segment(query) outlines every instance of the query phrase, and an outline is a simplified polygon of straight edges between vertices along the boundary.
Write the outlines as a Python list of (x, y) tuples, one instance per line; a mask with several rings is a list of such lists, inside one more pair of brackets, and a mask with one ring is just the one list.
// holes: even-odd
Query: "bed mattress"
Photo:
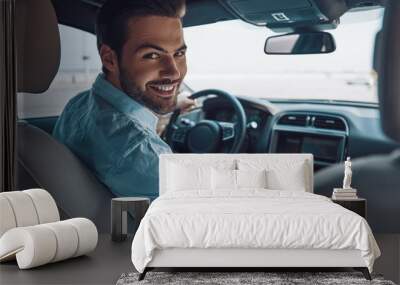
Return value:
[(372, 234), (370, 227), (364, 218), (334, 203), (326, 197), (306, 192), (248, 189), (249, 190), (218, 196), (199, 196), (198, 192), (187, 191), (183, 193), (167, 193), (156, 199), (152, 204), (141, 222), (132, 244), (132, 261), (136, 269), (141, 273), (152, 260), (156, 250), (171, 249), (175, 248), (186, 249), (306, 249), (359, 250), (366, 266), (372, 272), (374, 260), (380, 255), (380, 251)]

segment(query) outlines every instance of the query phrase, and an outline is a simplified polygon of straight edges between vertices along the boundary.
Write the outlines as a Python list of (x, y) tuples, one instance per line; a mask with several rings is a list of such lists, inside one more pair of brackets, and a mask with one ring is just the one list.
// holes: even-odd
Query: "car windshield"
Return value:
[(336, 51), (330, 54), (304, 55), (265, 55), (264, 50), (264, 43), (266, 38), (277, 34), (266, 28), (254, 26), (239, 20), (221, 22), (202, 26), (189, 27), (185, 29), (185, 39), (188, 46), (187, 58), (189, 71), (185, 81), (188, 87), (195, 91), (211, 88), (222, 89), (234, 95), (273, 99), (301, 99), (347, 101), (377, 103), (377, 77), (373, 67), (373, 56), (375, 37), (382, 25), (383, 9), (365, 11), (349, 12), (341, 18), (341, 23), (335, 30), (327, 30), (335, 37)]

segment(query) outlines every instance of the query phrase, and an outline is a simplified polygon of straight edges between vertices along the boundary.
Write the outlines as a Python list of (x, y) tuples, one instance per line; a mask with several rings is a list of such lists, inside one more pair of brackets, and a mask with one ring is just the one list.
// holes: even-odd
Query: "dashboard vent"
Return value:
[(278, 124), (285, 125), (304, 126), (308, 125), (307, 124), (307, 115), (295, 114), (291, 114), (289, 115), (285, 115), (280, 118), (278, 122)]
[(313, 123), (314, 127), (318, 128), (327, 129), (331, 129), (335, 130), (346, 131), (346, 126), (343, 120), (342, 119), (328, 116), (315, 116), (313, 119)]

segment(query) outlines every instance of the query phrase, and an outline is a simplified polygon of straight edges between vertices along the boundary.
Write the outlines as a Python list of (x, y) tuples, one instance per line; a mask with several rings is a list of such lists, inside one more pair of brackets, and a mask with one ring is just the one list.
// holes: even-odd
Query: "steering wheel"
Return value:
[(183, 125), (175, 124), (180, 114), (180, 110), (178, 108), (171, 116), (170, 121), (166, 129), (165, 140), (172, 147), (177, 143), (183, 145), (192, 153), (211, 153), (220, 152), (222, 146), (228, 142), (232, 142), (232, 143), (227, 153), (236, 153), (240, 150), (244, 140), (246, 132), (246, 115), (242, 106), (238, 99), (226, 92), (215, 89), (207, 89), (195, 93), (188, 97), (191, 99), (195, 99), (211, 95), (224, 98), (233, 108), (237, 119), (235, 123), (225, 122), (214, 120), (202, 120), (196, 123), (190, 121)]

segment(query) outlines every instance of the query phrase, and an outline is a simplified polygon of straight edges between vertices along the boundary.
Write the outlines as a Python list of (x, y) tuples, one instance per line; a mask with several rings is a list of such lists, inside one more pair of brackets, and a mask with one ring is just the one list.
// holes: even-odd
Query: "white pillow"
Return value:
[(211, 167), (203, 166), (198, 166), (190, 165), (190, 166), (173, 163), (169, 163), (168, 168), (167, 187), (168, 191), (179, 191), (202, 190), (211, 190)]
[(220, 169), (212, 168), (212, 189), (217, 191), (220, 190), (224, 190), (231, 191), (236, 190), (236, 170), (228, 169)]
[(291, 169), (290, 174), (280, 171), (275, 170), (271, 170), (267, 172), (268, 184), (268, 188), (274, 190), (278, 190), (299, 191), (306, 192), (305, 186), (306, 184), (305, 170), (302, 166), (297, 168)]
[(276, 190), (305, 191), (310, 183), (311, 183), (308, 178), (309, 175), (306, 162), (303, 158), (299, 159), (294, 156), (284, 156), (280, 157), (270, 157), (267, 159), (238, 159), (238, 168), (241, 170), (252, 170), (267, 169), (267, 189)]
[(212, 168), (212, 187), (214, 191), (218, 192), (225, 191), (223, 192), (238, 190), (244, 188), (267, 188), (267, 179), (266, 170), (238, 170), (222, 169), (218, 169)]
[(236, 170), (236, 176), (237, 188), (267, 188), (267, 173), (266, 169), (262, 169), (264, 170)]

